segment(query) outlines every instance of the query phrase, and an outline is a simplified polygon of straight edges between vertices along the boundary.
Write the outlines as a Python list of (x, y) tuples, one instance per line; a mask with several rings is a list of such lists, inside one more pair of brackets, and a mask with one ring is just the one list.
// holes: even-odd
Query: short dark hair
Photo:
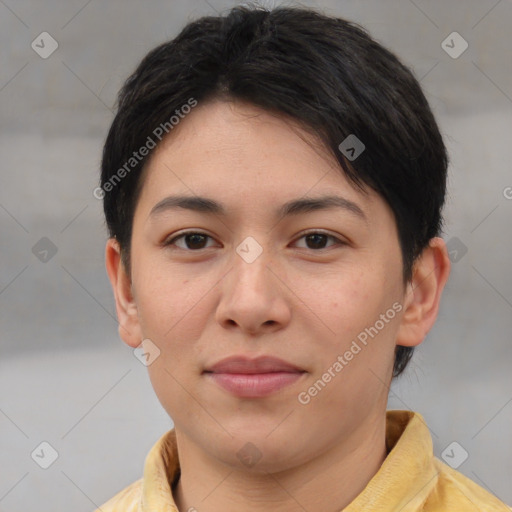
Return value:
[[(205, 16), (186, 25), (176, 38), (160, 45), (149, 52), (121, 88), (117, 100), (117, 113), (110, 128), (103, 150), (101, 181), (104, 211), (109, 232), (120, 244), (123, 264), (130, 276), (130, 246), (134, 213), (143, 183), (142, 172), (149, 157), (133, 156), (135, 151), (153, 141), (156, 133), (170, 132), (173, 126), (169, 119), (184, 105), (216, 99), (243, 100), (275, 114), (293, 119), (310, 132), (317, 134), (327, 150), (336, 157), (342, 171), (354, 186), (363, 192), (369, 187), (377, 192), (390, 206), (395, 216), (402, 256), (404, 285), (411, 279), (414, 262), (433, 237), (440, 235), (443, 223), (442, 212), (445, 198), (448, 157), (440, 132), (420, 85), (411, 72), (395, 55), (377, 42), (359, 24), (301, 7), (279, 7), (269, 10), (260, 6), (236, 6), (223, 16)], [(347, 161), (339, 146), (352, 133), (365, 145), (364, 151), (354, 160)], [(393, 378), (403, 372), (412, 355), (413, 347), (396, 346)]]

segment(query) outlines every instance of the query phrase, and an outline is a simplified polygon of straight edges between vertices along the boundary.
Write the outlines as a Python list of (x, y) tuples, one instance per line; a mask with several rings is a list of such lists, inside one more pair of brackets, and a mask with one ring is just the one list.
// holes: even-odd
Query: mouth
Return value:
[(267, 396), (297, 382), (307, 372), (295, 365), (281, 359), (267, 356), (262, 356), (255, 359), (251, 359), (245, 356), (233, 356), (224, 359), (205, 370), (203, 374), (217, 385), (236, 396), (247, 398), (257, 398)]

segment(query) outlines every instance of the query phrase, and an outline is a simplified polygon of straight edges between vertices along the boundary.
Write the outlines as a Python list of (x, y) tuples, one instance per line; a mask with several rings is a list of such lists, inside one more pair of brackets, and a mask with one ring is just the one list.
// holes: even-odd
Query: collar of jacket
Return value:
[[(358, 512), (365, 510), (384, 512), (393, 512), (409, 510), (422, 510), (422, 505), (436, 486), (439, 471), (436, 467), (431, 436), (423, 417), (418, 413), (402, 410), (387, 410), (386, 415), (386, 445), (389, 453), (380, 468), (361, 493), (345, 508), (342, 512)], [(172, 496), (171, 488), (179, 477), (180, 469), (175, 433), (173, 429), (163, 435), (153, 447), (146, 457), (142, 482), (142, 495), (136, 512), (179, 512)]]

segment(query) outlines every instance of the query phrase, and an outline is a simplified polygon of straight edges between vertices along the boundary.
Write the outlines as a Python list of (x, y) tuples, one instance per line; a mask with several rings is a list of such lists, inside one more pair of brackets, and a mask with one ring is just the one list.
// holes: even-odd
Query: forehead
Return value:
[[(241, 102), (214, 100), (197, 106), (193, 111), (180, 121), (155, 149), (150, 164), (167, 160), (170, 155), (175, 160), (200, 160), (204, 165), (209, 161), (223, 160), (227, 164), (233, 165), (240, 164), (239, 174), (250, 165), (252, 171), (264, 166), (271, 159), (280, 164), (290, 162), (296, 164), (303, 161), (305, 165), (296, 166), (298, 172), (308, 164), (312, 164), (312, 172), (323, 159), (322, 167), (337, 167), (336, 163), (319, 138), (312, 133), (308, 133), (297, 121), (278, 114), (271, 113), (249, 103)], [(278, 169), (274, 168), (273, 172), (276, 176)]]
[(349, 182), (336, 159), (328, 152), (320, 139), (288, 118), (270, 113), (250, 104), (237, 102), (215, 101), (199, 105), (181, 120), (154, 150), (144, 172), (142, 193), (139, 201), (147, 216), (154, 204), (169, 194), (181, 193), (219, 198), (220, 202), (231, 201), (259, 204), (282, 203), (299, 197), (337, 194), (357, 204), (371, 216), (372, 209), (387, 208), (383, 200), (369, 188), (364, 194)]

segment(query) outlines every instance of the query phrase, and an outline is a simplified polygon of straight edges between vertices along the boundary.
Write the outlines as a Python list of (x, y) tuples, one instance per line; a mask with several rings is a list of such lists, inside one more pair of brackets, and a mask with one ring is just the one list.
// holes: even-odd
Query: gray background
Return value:
[[(113, 116), (112, 109), (117, 89), (143, 56), (157, 44), (172, 37), (188, 20), (230, 7), (238, 2), (195, 0), (181, 3), (170, 1), (69, 1), (1, 0), (0, 5), (0, 236), (0, 512), (90, 511), (142, 475), (144, 458), (155, 441), (173, 425), (153, 393), (146, 369), (118, 337), (113, 297), (104, 267), (105, 231), (100, 203), (91, 193), (97, 185), (101, 146)], [(436, 456), (455, 440), (470, 454), (459, 470), (506, 502), (512, 504), (512, 381), (511, 377), (512, 287), (512, 201), (503, 194), (512, 184), (512, 94), (511, 49), (512, 4), (510, 0), (438, 1), (334, 1), (302, 2), (361, 23), (378, 40), (396, 52), (418, 77), (438, 120), (451, 156), (445, 239), (468, 250), (454, 265), (445, 291), (437, 324), (417, 351), (408, 372), (391, 387), (389, 407), (420, 411), (431, 429)], [(43, 441), (50, 442), (60, 457), (45, 471), (29, 455)], [(445, 53), (440, 43), (453, 31), (458, 31), (470, 46), (457, 60)], [(48, 59), (42, 59), (31, 47), (31, 43), (43, 31), (49, 32), (60, 46)], [(50, 238), (58, 252), (45, 264), (31, 250), (42, 237)]]

